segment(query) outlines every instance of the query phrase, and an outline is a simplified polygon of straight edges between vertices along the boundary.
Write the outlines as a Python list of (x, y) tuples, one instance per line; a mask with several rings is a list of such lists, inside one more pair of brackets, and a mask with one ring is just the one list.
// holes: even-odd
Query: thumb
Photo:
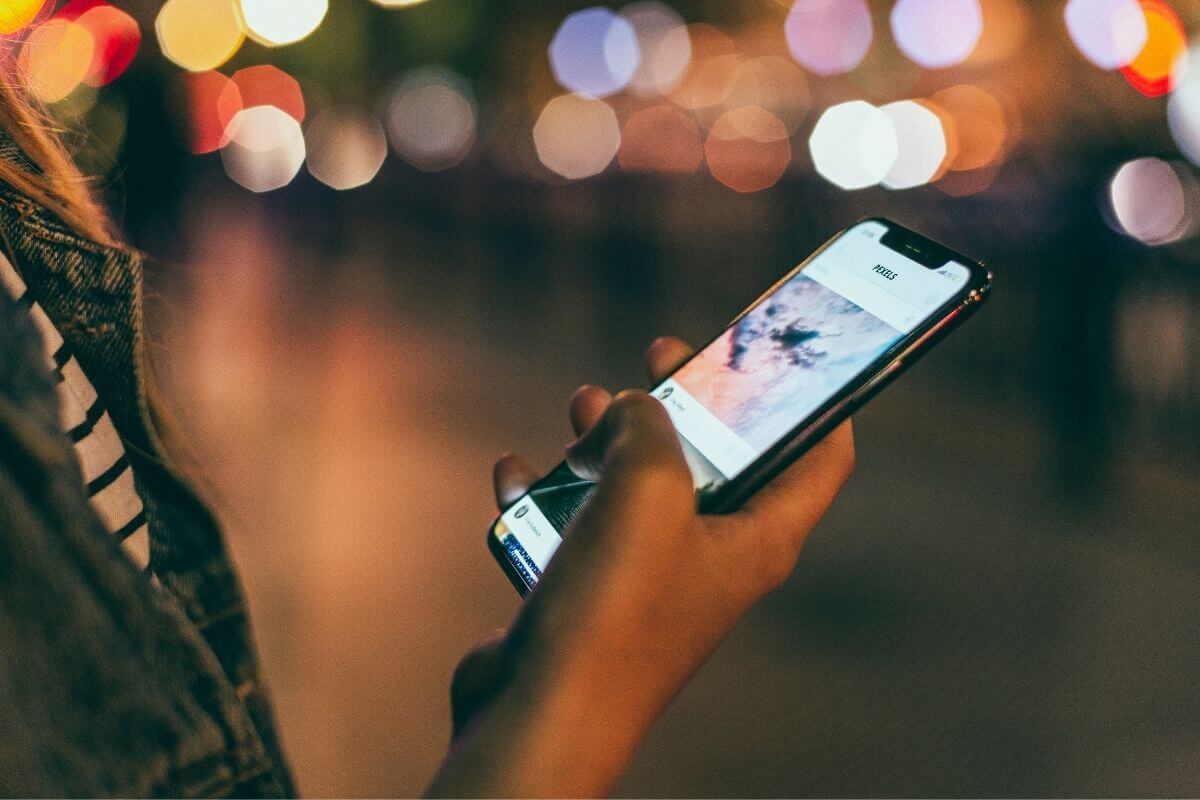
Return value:
[(618, 472), (632, 471), (641, 472), (650, 467), (660, 468), (676, 478), (685, 478), (690, 489), (691, 479), (678, 438), (666, 410), (660, 402), (643, 391), (628, 390), (617, 395), (598, 422), (566, 450), (566, 462), (576, 475), (587, 480), (599, 481)]

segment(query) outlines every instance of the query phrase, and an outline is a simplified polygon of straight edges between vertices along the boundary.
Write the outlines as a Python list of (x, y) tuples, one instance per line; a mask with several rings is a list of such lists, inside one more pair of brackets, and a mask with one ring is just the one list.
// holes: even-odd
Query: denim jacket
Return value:
[[(294, 794), (256, 662), (243, 594), (214, 517), (174, 468), (160, 441), (147, 393), (141, 314), (141, 261), (134, 252), (100, 245), (74, 233), (48, 210), (0, 184), (0, 246), (67, 341), (108, 408), (125, 447), (146, 512), (152, 539), (151, 567), (164, 586), (156, 587), (131, 565), (90, 507), (71, 445), (59, 429), (53, 385), (40, 340), (27, 313), (0, 292), (0, 796), (281, 796)], [(23, 160), (10, 141), (0, 134), (0, 158)]]

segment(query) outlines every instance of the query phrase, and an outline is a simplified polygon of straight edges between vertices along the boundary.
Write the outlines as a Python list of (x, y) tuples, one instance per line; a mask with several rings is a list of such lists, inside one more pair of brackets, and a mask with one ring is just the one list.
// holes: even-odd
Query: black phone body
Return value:
[[(893, 222), (870, 217), (838, 233), (766, 291), (670, 376), (649, 390), (670, 412), (696, 481), (699, 510), (703, 513), (725, 513), (733, 510), (893, 380), (979, 307), (990, 291), (992, 274), (981, 264)], [(525, 595), (533, 588), (561, 539), (561, 533), (589, 497), (592, 486), (561, 463), (498, 516), (488, 530), (488, 548), (518, 591)]]

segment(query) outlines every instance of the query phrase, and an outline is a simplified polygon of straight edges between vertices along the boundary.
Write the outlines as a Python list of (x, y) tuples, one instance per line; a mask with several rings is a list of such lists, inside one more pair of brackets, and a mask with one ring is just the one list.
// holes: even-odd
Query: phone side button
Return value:
[(886, 386), (900, 371), (904, 363), (898, 359), (890, 364), (860, 389), (854, 396), (852, 400), (852, 406), (855, 410), (867, 402)]

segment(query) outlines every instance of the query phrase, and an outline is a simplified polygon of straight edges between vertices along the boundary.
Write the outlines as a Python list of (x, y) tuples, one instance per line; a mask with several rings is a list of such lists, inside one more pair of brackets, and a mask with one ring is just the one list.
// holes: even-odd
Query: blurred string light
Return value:
[(239, 87), (231, 79), (215, 71), (195, 73), (185, 73), (183, 77), (189, 124), (189, 150), (195, 154), (213, 153), (227, 143), (226, 134), (235, 115), (243, 109)]
[(817, 172), (832, 183), (846, 190), (861, 189), (878, 184), (887, 177), (899, 155), (899, 145), (896, 128), (890, 116), (880, 109), (864, 101), (856, 100), (829, 107), (819, 119), (809, 139), (809, 147)]
[(628, 20), (603, 7), (593, 7), (568, 15), (559, 27), (549, 47), (550, 61), (555, 78), (563, 88), (584, 96), (599, 98), (617, 93), (628, 85), (639, 65), (640, 53), (637, 34)]
[(168, 59), (185, 69), (196, 72), (214, 69), (223, 64), (237, 52), (245, 38), (240, 11), (235, 0), (167, 0), (158, 13), (155, 26), (161, 50)]
[[(1200, 74), (1193, 70), (1182, 75), (1167, 104), (1167, 116), (1171, 134), (1176, 144), (1185, 157), (1194, 164), (1200, 165)], [(1187, 57), (1193, 61), (1200, 59), (1200, 45), (1193, 45)]]
[(261, 105), (243, 109), (233, 117), (226, 135), (229, 141), (219, 150), (226, 174), (238, 184), (251, 191), (259, 193), (275, 190), (289, 184), (305, 161), (305, 141), (299, 122), (289, 114), (273, 106)]
[(1140, 0), (1147, 32), (1145, 43), (1134, 59), (1121, 68), (1121, 73), (1132, 86), (1146, 96), (1155, 97), (1168, 93), (1173, 87), (1174, 81), (1182, 78), (1187, 68), (1187, 49), (1186, 34), (1179, 18), (1170, 6), (1160, 0)]
[(795, 0), (785, 22), (785, 35), (790, 52), (799, 63), (815, 73), (825, 76), (849, 72), (861, 63), (871, 45), (873, 34), (872, 19), (865, 0)]
[(67, 97), (83, 82), (92, 64), (94, 45), (92, 37), (88, 30), (76, 21), (55, 18), (38, 25), (27, 36), (18, 55), (18, 66), (34, 96), (45, 103), (54, 103)]
[(533, 139), (539, 159), (544, 166), (561, 176), (570, 179), (580, 179), (599, 174), (611, 163), (620, 146), (620, 128), (615, 112), (604, 101), (572, 95), (559, 96), (549, 101), (542, 110), (534, 126)]
[(622, 129), (617, 157), (622, 169), (629, 172), (653, 172), (673, 174), (689, 174), (695, 172), (704, 158), (704, 151), (698, 126), (689, 114), (672, 105), (658, 105), (640, 109), (630, 115)]
[(140, 26), (132, 16), (108, 3), (97, 0), (73, 0), (59, 11), (57, 18), (74, 21), (89, 32), (93, 43), (93, 55), (83, 82), (94, 87), (103, 86), (113, 81), (127, 69), (137, 52), (141, 42)]
[(706, 24), (701, 23), (688, 26), (687, 31), (690, 38), (692, 55), (690, 66), (670, 94), (670, 99), (683, 108), (695, 111), (719, 105), (732, 89), (736, 71), (742, 61), (733, 40), (716, 28)]
[(16, 33), (31, 24), (45, 5), (47, 0), (3, 0), (0, 4), (0, 35), (10, 35)]
[(677, 86), (690, 65), (692, 54), (690, 37), (683, 19), (672, 9), (654, 0), (629, 4), (619, 13), (632, 27), (636, 38), (640, 59), (627, 85), (633, 94), (644, 97), (664, 96)]
[(939, 115), (925, 105), (916, 101), (906, 100), (885, 105), (881, 109), (891, 120), (895, 128), (898, 150), (897, 158), (881, 182), (884, 187), (896, 190), (913, 188), (930, 182), (939, 175), (948, 155), (947, 138)]
[(1148, 30), (1146, 17), (1137, 0), (1068, 0), (1064, 13), (1069, 35), (1076, 46), (1087, 59), (1101, 69), (1113, 70), (1125, 67), (1137, 57), (1147, 42)]
[[(248, 108), (256, 106), (269, 105), (281, 110), (299, 122), (304, 122), (306, 109), (301, 87), (297, 80), (274, 65), (265, 64), (244, 68), (233, 73), (231, 80), (237, 91), (241, 108)], [(226, 92), (234, 90), (227, 87)]]
[(783, 123), (790, 135), (801, 125), (809, 109), (810, 99), (806, 76), (796, 65), (778, 56), (763, 56), (740, 63), (734, 73), (732, 84), (721, 104), (728, 110), (746, 106), (757, 106), (769, 112)]
[(387, 141), (381, 124), (374, 116), (357, 109), (345, 107), (333, 107), (322, 110), (315, 115), (305, 130), (308, 170), (319, 181), (336, 190), (347, 190), (365, 185), (375, 178), (387, 155)]
[(720, 116), (711, 128), (705, 143), (705, 157), (710, 173), (721, 183), (738, 192), (747, 193), (763, 190), (776, 184), (789, 165), (792, 155), (788, 129), (779, 119), (764, 109), (754, 105), (728, 110)]
[(457, 75), (442, 69), (428, 68), (411, 72), (403, 78), (392, 98), (387, 113), (387, 132), (393, 148), (406, 162), (424, 171), (439, 171), (455, 166), (465, 158), (475, 141), (477, 120), (474, 101), (470, 89)]
[(297, 42), (305, 38), (317, 29), (325, 17), (328, 10), (328, 0), (239, 0), (247, 33), (257, 42), (270, 47), (285, 45)]
[(1148, 245), (1159, 245), (1177, 241), (1187, 233), (1189, 227), (1188, 194), (1195, 195), (1194, 182), (1187, 173), (1166, 162), (1156, 158), (1139, 158), (1123, 164), (1114, 174), (1109, 187), (1109, 199), (1113, 216), (1119, 231)]
[(941, 68), (953, 66), (966, 60), (974, 49), (983, 31), (983, 16), (978, 0), (898, 0), (892, 10), (890, 20), (894, 37), (899, 48), (913, 61), (926, 68)]

